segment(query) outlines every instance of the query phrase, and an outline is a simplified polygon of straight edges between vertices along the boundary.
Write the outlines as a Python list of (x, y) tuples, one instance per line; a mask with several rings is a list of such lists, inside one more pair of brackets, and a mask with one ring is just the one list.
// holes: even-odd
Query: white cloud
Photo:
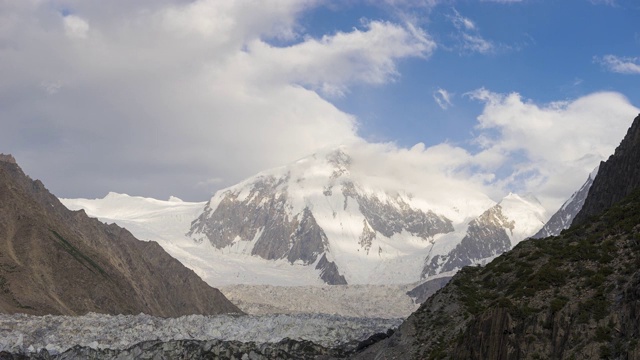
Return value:
[(249, 44), (247, 52), (240, 54), (239, 62), (244, 64), (242, 71), (249, 73), (256, 78), (269, 81), (284, 81), (301, 84), (339, 95), (350, 85), (354, 83), (382, 84), (392, 80), (397, 75), (395, 60), (407, 57), (424, 57), (430, 55), (436, 47), (434, 42), (421, 30), (408, 25), (405, 27), (385, 22), (374, 21), (366, 24), (364, 31), (356, 29), (348, 33), (339, 33), (317, 39), (312, 38), (288, 47), (275, 47), (261, 41), (255, 41)]
[(483, 112), (478, 118), (477, 128), (480, 132), (476, 140), (482, 150), (479, 155), (491, 158), (504, 159), (484, 168), (503, 175), (497, 179), (496, 185), (521, 192), (535, 192), (550, 210), (556, 208), (573, 191), (586, 180), (587, 174), (602, 160), (606, 159), (620, 142), (634, 118), (640, 110), (630, 104), (626, 98), (618, 93), (604, 92), (591, 94), (574, 100), (539, 105), (523, 99), (518, 93), (498, 94), (480, 88), (468, 95), (486, 104)]
[[(436, 46), (425, 32), (408, 24), (372, 21), (357, 29), (313, 38), (305, 34), (297, 23), (302, 13), (319, 4), (311, 0), (224, 1), (202, 0), (187, 2), (177, 0), (114, 1), (104, 2), (67, 2), (71, 15), (64, 16), (47, 2), (0, 2), (0, 59), (0, 118), (11, 123), (0, 134), (2, 145), (16, 155), (27, 172), (45, 182), (58, 196), (93, 196), (110, 190), (166, 198), (166, 189), (178, 189), (174, 195), (193, 200), (206, 199), (209, 192), (269, 167), (281, 165), (325, 147), (357, 141), (357, 121), (319, 95), (344, 93), (354, 84), (383, 84), (397, 78), (396, 62), (406, 57), (428, 57)], [(68, 181), (70, 174), (81, 181)]]
[(75, 15), (66, 15), (63, 20), (65, 32), (68, 37), (72, 38), (85, 39), (87, 36), (90, 28), (88, 22), (80, 17)]
[(624, 74), (640, 74), (640, 57), (620, 57), (613, 55), (606, 55), (601, 58), (595, 57), (594, 60), (602, 64), (606, 68), (612, 72)]
[(442, 89), (441, 88), (437, 90), (432, 95), (434, 99), (441, 109), (445, 110), (449, 108), (449, 107), (453, 105), (452, 100), (452, 94), (447, 91), (448, 90)]

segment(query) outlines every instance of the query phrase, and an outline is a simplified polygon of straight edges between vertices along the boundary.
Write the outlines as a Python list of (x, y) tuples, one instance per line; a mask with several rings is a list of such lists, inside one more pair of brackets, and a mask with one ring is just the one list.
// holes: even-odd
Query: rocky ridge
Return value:
[(606, 162), (602, 162), (599, 167), (598, 175), (594, 180), (584, 204), (582, 208), (573, 221), (577, 224), (585, 222), (588, 218), (599, 215), (614, 204), (620, 201), (640, 186), (640, 114), (633, 122), (623, 140)]
[(25, 175), (10, 154), (0, 157), (0, 313), (57, 314), (75, 315), (90, 312), (117, 314), (145, 313), (160, 316), (176, 316), (192, 314), (240, 313), (239, 309), (232, 304), (216, 289), (209, 286), (192, 271), (170, 256), (157, 243), (138, 241), (126, 230), (114, 224), (108, 225), (87, 216), (84, 211), (70, 211), (37, 180), (32, 180)]

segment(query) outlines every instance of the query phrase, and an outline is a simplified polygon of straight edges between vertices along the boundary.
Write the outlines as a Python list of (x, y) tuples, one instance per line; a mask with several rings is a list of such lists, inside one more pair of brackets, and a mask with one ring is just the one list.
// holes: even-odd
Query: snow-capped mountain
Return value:
[(596, 167), (590, 174), (586, 182), (581, 186), (579, 190), (573, 193), (572, 195), (549, 220), (540, 231), (530, 237), (537, 239), (544, 238), (550, 236), (555, 236), (559, 235), (561, 231), (570, 227), (575, 217), (582, 208), (595, 178), (600, 167)]
[(111, 193), (103, 199), (60, 199), (70, 209), (83, 209), (91, 216), (126, 227), (139, 238), (158, 241), (169, 253), (191, 268), (210, 284), (217, 286), (237, 284), (302, 285), (341, 284), (406, 284), (454, 272), (462, 266), (481, 262), (508, 250), (519, 241), (539, 230), (545, 220), (544, 211), (535, 198), (510, 194), (498, 203), (479, 191), (451, 187), (435, 189), (426, 184), (414, 187), (415, 193), (404, 190), (401, 180), (387, 181), (362, 169), (360, 153), (346, 147), (316, 154), (283, 167), (265, 171), (234, 186), (219, 191), (206, 203), (190, 203), (177, 200), (164, 201)]
[[(374, 284), (415, 282), (426, 276), (433, 276), (502, 253), (521, 240), (535, 232), (544, 224), (544, 208), (534, 199), (524, 199), (512, 193), (497, 205), (483, 194), (476, 194), (471, 198), (450, 198), (447, 205), (424, 198), (417, 198), (398, 189), (374, 188), (368, 185), (366, 177), (353, 171), (356, 160), (348, 154), (344, 147), (334, 151), (305, 158), (291, 165), (262, 173), (230, 188), (218, 192), (207, 204), (203, 212), (192, 224), (188, 235), (198, 242), (209, 242), (216, 251), (245, 254), (268, 260), (287, 261), (291, 266), (300, 265), (317, 271), (318, 277), (328, 284)], [(478, 248), (467, 248), (469, 260), (426, 271), (425, 261), (439, 263), (442, 257), (451, 257), (463, 239), (474, 242)], [(502, 228), (497, 240), (490, 235)], [(488, 216), (482, 213), (485, 209), (490, 208)], [(471, 239), (471, 234), (485, 234)]]

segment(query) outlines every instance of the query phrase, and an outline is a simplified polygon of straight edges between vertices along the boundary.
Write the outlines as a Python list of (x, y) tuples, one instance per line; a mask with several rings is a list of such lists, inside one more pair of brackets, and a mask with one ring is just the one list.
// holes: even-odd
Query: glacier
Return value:
[(143, 341), (156, 340), (165, 341), (186, 339), (191, 340), (210, 340), (214, 339), (245, 342), (264, 343), (275, 343), (286, 338), (297, 340), (307, 340), (328, 348), (335, 347), (351, 342), (365, 340), (373, 334), (385, 332), (389, 329), (398, 327), (402, 319), (357, 318), (332, 315), (312, 314), (252, 316), (242, 315), (231, 315), (213, 316), (191, 315), (178, 318), (160, 318), (143, 314), (135, 315), (110, 315), (90, 313), (82, 316), (32, 316), (21, 314), (8, 315), (0, 313), (0, 351), (25, 354), (37, 352), (44, 349), (53, 354), (63, 352), (76, 345), (97, 349), (126, 349)]

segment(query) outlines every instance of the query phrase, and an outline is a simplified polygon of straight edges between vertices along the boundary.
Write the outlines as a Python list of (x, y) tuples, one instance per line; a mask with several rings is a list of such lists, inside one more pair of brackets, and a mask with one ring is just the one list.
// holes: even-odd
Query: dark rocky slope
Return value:
[(189, 314), (212, 314), (241, 312), (217, 290), (210, 287), (193, 272), (171, 257), (156, 242), (143, 242), (136, 239), (126, 230), (114, 224), (108, 225), (89, 217), (82, 211), (73, 212), (64, 207), (38, 180), (34, 181), (25, 175), (10, 155), (0, 155), (0, 313), (53, 314), (75, 315), (90, 312), (117, 314), (137, 314), (141, 312), (156, 316), (171, 317)]
[(425, 302), (390, 338), (372, 345), (355, 357), (364, 359), (640, 359), (640, 231), (640, 145), (640, 117), (638, 117), (614, 155), (603, 164), (585, 203), (586, 208), (580, 222), (558, 236), (521, 242), (513, 250), (502, 255), (485, 267), (466, 267), (453, 277), (450, 283)]
[(640, 114), (634, 121), (623, 140), (614, 153), (607, 161), (600, 164), (600, 168), (582, 208), (572, 223), (577, 224), (585, 222), (590, 217), (597, 216), (616, 203), (620, 201), (640, 186)]

